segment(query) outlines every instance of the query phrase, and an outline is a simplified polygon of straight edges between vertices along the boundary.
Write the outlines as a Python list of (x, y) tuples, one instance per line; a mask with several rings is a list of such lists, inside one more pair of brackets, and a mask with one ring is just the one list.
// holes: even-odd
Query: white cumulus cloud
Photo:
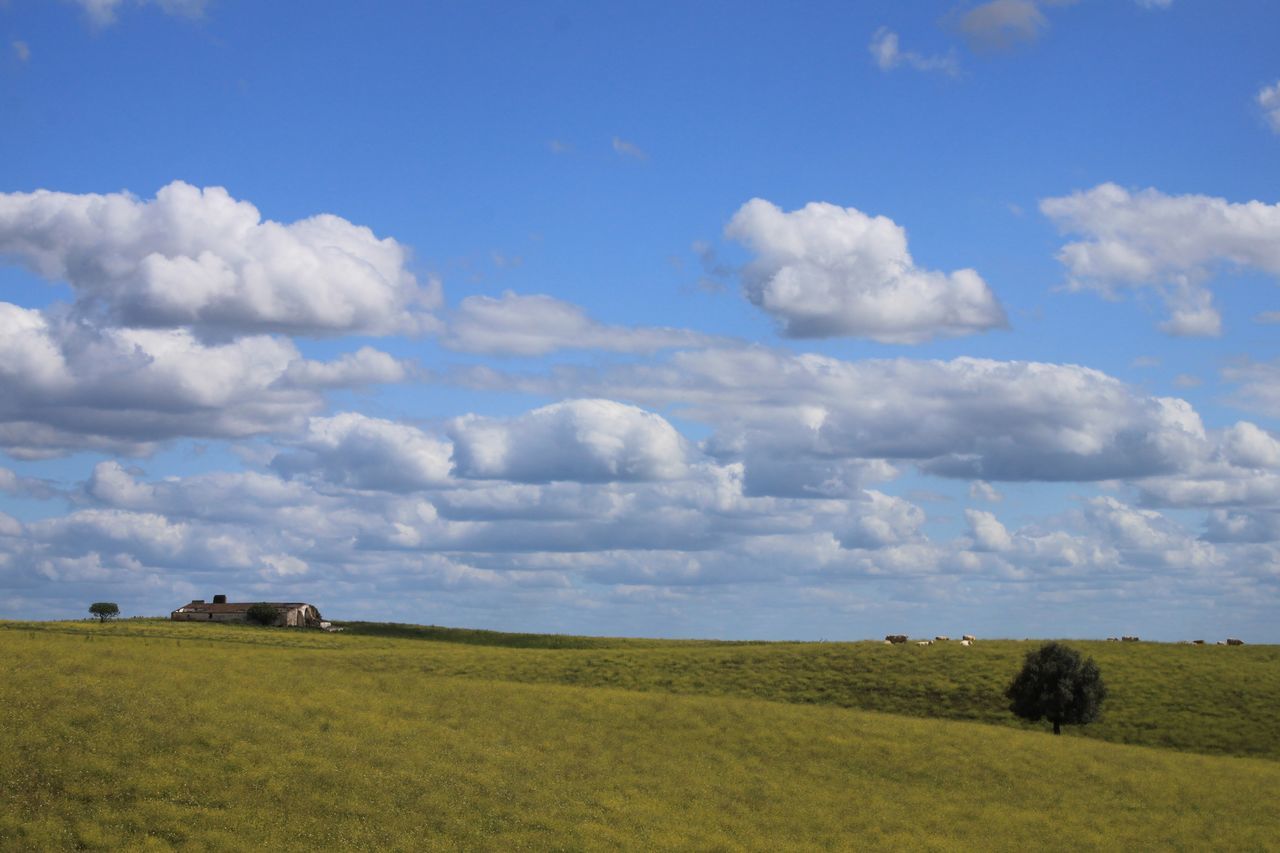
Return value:
[(975, 271), (966, 268), (949, 274), (918, 268), (908, 251), (905, 230), (887, 217), (867, 215), (856, 209), (815, 202), (788, 213), (758, 197), (741, 206), (724, 231), (728, 237), (746, 245), (756, 256), (742, 272), (746, 297), (778, 321), (782, 334), (795, 338), (858, 336), (888, 343), (918, 343), (935, 338), (964, 335), (1007, 326), (1006, 314), (987, 285)]
[(246, 336), (218, 343), (204, 343), (186, 329), (101, 328), (0, 301), (0, 447), (15, 455), (31, 457), (95, 448), (135, 454), (149, 451), (153, 442), (182, 437), (235, 438), (297, 430), (324, 405), (318, 389), (398, 379), (404, 370), (386, 355), (368, 349), (330, 363), (304, 360), (289, 339), (266, 335)]
[(1056, 480), (1083, 481), (1144, 477), (1181, 470), (1189, 459), (1202, 458), (1211, 446), (1198, 413), (1182, 399), (1149, 396), (1100, 371), (1075, 365), (959, 358), (948, 361), (900, 359), (849, 361), (813, 354), (798, 354), (758, 347), (679, 351), (662, 363), (619, 367), (606, 373), (561, 371), (543, 383), (518, 382), (508, 387), (530, 392), (606, 394), (646, 405), (678, 405), (682, 415), (717, 427), (707, 452), (722, 460), (770, 457), (775, 460), (880, 460), (913, 462), (929, 473), (971, 480), (1006, 481)]
[(449, 481), (451, 446), (448, 442), (430, 435), (411, 425), (370, 417), (354, 412), (344, 412), (331, 417), (311, 418), (305, 434), (294, 443), (295, 450), (277, 456), (272, 465), (277, 470), (290, 475), (311, 474), (333, 483), (359, 489), (373, 489), (391, 491), (412, 491), (445, 484)]
[(262, 219), (255, 205), (234, 199), (223, 187), (197, 188), (177, 180), (161, 189), (153, 200), (141, 200), (129, 194), (74, 194), (46, 191), (0, 194), (0, 255), (14, 258), (47, 279), (70, 283), (81, 311), (104, 313), (111, 323), (143, 327), (192, 327), (221, 335), (272, 332), (313, 335), (410, 333), (436, 328), (430, 312), (441, 301), (438, 284), (420, 285), (406, 267), (409, 251), (393, 239), (376, 237), (371, 230), (326, 213), (288, 224)]
[(363, 347), (353, 353), (347, 353), (330, 362), (301, 360), (291, 363), (285, 373), (284, 382), (297, 387), (328, 388), (344, 388), (403, 382), (414, 370), (410, 364), (370, 347)]
[(1171, 316), (1163, 328), (1173, 335), (1219, 335), (1222, 324), (1206, 283), (1220, 267), (1256, 270), (1280, 277), (1280, 205), (1255, 201), (1233, 203), (1221, 198), (1199, 195), (1171, 196), (1154, 189), (1132, 191), (1109, 183), (1066, 196), (1041, 200), (1040, 209), (1065, 233), (1082, 235), (1084, 239), (1065, 244), (1057, 256), (1067, 269), (1072, 289), (1092, 289), (1111, 296), (1120, 288), (1153, 288), (1164, 297)]
[(1013, 541), (1008, 531), (992, 512), (979, 510), (966, 509), (965, 513), (977, 550), (1000, 552), (1011, 550)]
[(506, 420), (469, 415), (454, 420), (450, 428), (457, 475), (469, 478), (510, 480), (520, 482), (546, 482), (562, 480), (589, 482), (662, 480), (682, 477), (686, 466), (685, 440), (663, 417), (633, 406), (604, 399), (575, 399), (549, 405)]

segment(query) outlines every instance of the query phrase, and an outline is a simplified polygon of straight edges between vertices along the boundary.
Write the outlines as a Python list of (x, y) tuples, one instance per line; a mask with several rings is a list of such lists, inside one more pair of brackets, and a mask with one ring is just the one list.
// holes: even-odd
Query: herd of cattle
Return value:
[[(1228, 638), (1223, 641), (1217, 641), (1215, 645), (1236, 646), (1244, 645), (1243, 641), (1237, 638)], [(1106, 638), (1108, 642), (1138, 642), (1140, 637), (1134, 636), (1124, 636), (1119, 638), (1111, 637)], [(1179, 644), (1200, 645), (1206, 645), (1206, 641), (1202, 639), (1183, 641)]]
[[(907, 635), (896, 634), (892, 634), (885, 637), (884, 643), (888, 645), (902, 644), (906, 644), (909, 639)], [(915, 643), (918, 646), (926, 646), (934, 644), (936, 642), (947, 642), (951, 640), (948, 636), (939, 635), (932, 640), (920, 640)], [(960, 641), (960, 645), (965, 646), (970, 646), (977, 642), (976, 637), (972, 635), (964, 635)]]
[[(905, 644), (909, 642), (909, 635), (891, 634), (885, 637), (884, 644), (889, 645)], [(950, 642), (950, 636), (938, 635), (932, 640), (919, 640), (914, 642), (916, 646), (928, 646), (938, 642)], [(1139, 642), (1140, 638), (1136, 636), (1124, 636), (1120, 637), (1108, 637), (1107, 642)], [(1217, 641), (1215, 645), (1236, 646), (1244, 645), (1243, 641), (1237, 638), (1228, 638), (1224, 641)], [(960, 641), (961, 646), (970, 646), (978, 642), (975, 636), (965, 634)], [(1190, 641), (1183, 641), (1183, 644), (1205, 645), (1206, 641), (1199, 639)]]

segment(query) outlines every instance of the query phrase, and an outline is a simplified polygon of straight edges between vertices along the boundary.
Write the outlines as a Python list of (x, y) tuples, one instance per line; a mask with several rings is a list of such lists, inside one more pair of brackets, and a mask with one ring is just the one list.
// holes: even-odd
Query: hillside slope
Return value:
[[(182, 624), (163, 621), (131, 621), (103, 626), (90, 623), (0, 623), (0, 639), (6, 631), (68, 632), (139, 640), (188, 637), (230, 645), (259, 644), (327, 652), (345, 659), (340, 664), (393, 675), (418, 673), (519, 682), (619, 688), (653, 692), (750, 697), (802, 704), (819, 704), (908, 715), (980, 722), (1041, 731), (1045, 726), (1026, 724), (1010, 715), (1002, 692), (1034, 641), (984, 641), (969, 649), (954, 643), (923, 648), (865, 643), (740, 643), (646, 640), (495, 633), (409, 626), (367, 626), (370, 631), (393, 633), (393, 637), (264, 631), (243, 626)], [(1098, 661), (1111, 694), (1100, 722), (1066, 730), (1066, 735), (1216, 754), (1280, 758), (1280, 646), (1204, 647), (1148, 643), (1069, 642)]]
[(1280, 788), (1280, 763), (1130, 747), (1004, 728), (746, 699), (517, 683), (438, 674), (422, 650), (443, 645), (365, 640), (247, 629), (165, 631), (119, 624), (104, 630), (4, 630), (0, 660), (0, 840), (7, 849), (142, 846), (156, 849), (331, 848), (580, 848), (814, 849), (835, 847), (935, 849), (1064, 849), (1210, 846), (1231, 849), (1267, 849), (1280, 834), (1280, 817), (1271, 794)]

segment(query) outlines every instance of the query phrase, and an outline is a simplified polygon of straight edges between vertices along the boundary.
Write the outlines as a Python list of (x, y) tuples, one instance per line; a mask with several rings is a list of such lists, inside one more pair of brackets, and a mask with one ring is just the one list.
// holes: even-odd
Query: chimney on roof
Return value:
[(227, 599), (225, 594), (215, 594), (213, 600), (213, 604), (227, 604)]

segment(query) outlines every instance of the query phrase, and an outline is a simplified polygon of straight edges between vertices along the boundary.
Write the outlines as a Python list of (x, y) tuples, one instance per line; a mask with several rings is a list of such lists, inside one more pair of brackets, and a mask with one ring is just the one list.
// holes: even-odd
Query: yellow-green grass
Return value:
[(1280, 833), (1280, 762), (1140, 748), (969, 723), (920, 719), (730, 696), (696, 696), (493, 680), (494, 661), (466, 656), (514, 650), (219, 626), (136, 624), (21, 627), (8, 622), (0, 632), (0, 845), (7, 849), (303, 849), (790, 849), (1275, 849)]
[[(967, 720), (1031, 728), (1010, 714), (1003, 691), (1037, 641), (984, 640), (969, 648), (952, 641), (921, 648), (913, 644), (887, 646), (880, 642), (840, 643), (729, 643), (714, 641), (667, 641), (527, 635), (357, 623), (353, 628), (377, 636), (391, 635), (516, 648), (448, 650), (436, 643), (422, 664), (436, 672), (542, 683), (558, 683), (697, 694), (750, 696), (794, 703), (823, 704), (900, 714)], [(1102, 720), (1072, 733), (1112, 741), (1214, 753), (1280, 758), (1280, 647), (1267, 645), (1228, 647), (1173, 644), (1067, 641), (1098, 662), (1110, 692)], [(555, 652), (538, 651), (538, 642), (546, 642)]]
[[(419, 674), (687, 694), (750, 697), (793, 703), (830, 705), (906, 715), (974, 721), (1042, 731), (1046, 724), (1027, 724), (1010, 715), (1002, 691), (1036, 641), (983, 641), (969, 648), (953, 643), (924, 647), (858, 643), (736, 643), (563, 637), (391, 626), (369, 626), (365, 629), (395, 636), (367, 636), (260, 629), (243, 626), (130, 621), (117, 624), (0, 622), (0, 643), (9, 631), (67, 632), (127, 638), (189, 638), (234, 645), (267, 644), (325, 652), (343, 659), (334, 666), (356, 666), (392, 676)], [(1233, 647), (1070, 641), (1098, 661), (1110, 692), (1101, 720), (1084, 727), (1066, 727), (1066, 735), (1192, 751), (1280, 759), (1280, 647), (1256, 645)]]

